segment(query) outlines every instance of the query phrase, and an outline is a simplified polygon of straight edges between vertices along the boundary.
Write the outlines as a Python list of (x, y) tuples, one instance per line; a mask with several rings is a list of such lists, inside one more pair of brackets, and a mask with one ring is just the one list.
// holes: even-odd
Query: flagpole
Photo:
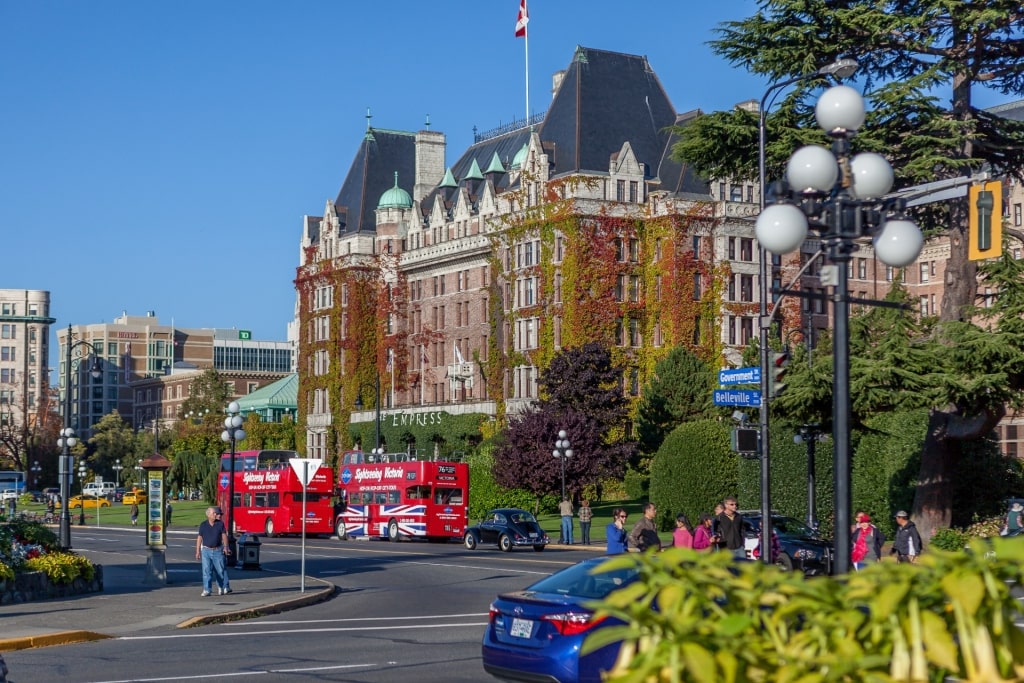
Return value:
[(526, 113), (525, 124), (529, 125), (530, 116), (529, 97), (529, 52), (528, 48), (529, 40), (528, 22), (524, 27), (524, 41), (525, 63), (525, 89), (526, 87), (525, 99)]

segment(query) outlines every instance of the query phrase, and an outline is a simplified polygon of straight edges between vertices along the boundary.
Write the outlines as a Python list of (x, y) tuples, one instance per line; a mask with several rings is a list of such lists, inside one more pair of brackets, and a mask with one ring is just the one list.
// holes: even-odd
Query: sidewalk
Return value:
[(0, 620), (3, 624), (0, 652), (73, 643), (139, 633), (149, 629), (171, 626), (182, 628), (228, 619), (238, 619), (282, 612), (327, 600), (336, 593), (334, 583), (307, 576), (305, 580), (305, 592), (300, 592), (300, 576), (264, 570), (229, 570), (232, 593), (224, 596), (200, 597), (201, 587), (199, 572), (195, 568), (178, 570), (172, 565), (168, 567), (168, 584), (161, 586), (144, 585), (145, 563), (137, 565), (103, 565), (104, 591), (70, 598), (29, 602), (0, 606)]

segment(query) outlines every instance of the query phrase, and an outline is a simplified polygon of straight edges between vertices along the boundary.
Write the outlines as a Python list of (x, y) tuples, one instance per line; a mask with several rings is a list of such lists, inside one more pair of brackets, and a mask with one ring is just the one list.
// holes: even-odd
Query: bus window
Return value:
[(387, 498), (386, 493), (382, 492), (376, 493), (375, 502), (377, 504), (384, 504), (387, 502)]
[(372, 492), (363, 492), (361, 498), (361, 504), (371, 504), (373, 501), (373, 496)]
[(430, 499), (430, 489), (429, 485), (418, 485), (409, 487), (406, 490), (406, 499)]
[(268, 502), (267, 500), (268, 507), (272, 507), (274, 508), (279, 507), (280, 503), (279, 502), (280, 496), (280, 492), (269, 492), (268, 495)]
[(463, 492), (461, 488), (449, 488), (437, 487), (435, 494), (435, 504), (446, 504), (461, 505), (463, 502)]
[(387, 502), (390, 504), (397, 504), (401, 502), (401, 495), (399, 491), (389, 491), (387, 495)]
[(267, 493), (255, 493), (254, 496), (254, 507), (267, 507)]

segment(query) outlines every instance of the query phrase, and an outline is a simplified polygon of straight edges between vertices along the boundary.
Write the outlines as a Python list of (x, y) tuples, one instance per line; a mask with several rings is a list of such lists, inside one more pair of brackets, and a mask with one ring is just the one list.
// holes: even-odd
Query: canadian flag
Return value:
[(526, 37), (527, 31), (527, 25), (529, 21), (527, 6), (527, 0), (521, 0), (515, 28), (515, 37)]

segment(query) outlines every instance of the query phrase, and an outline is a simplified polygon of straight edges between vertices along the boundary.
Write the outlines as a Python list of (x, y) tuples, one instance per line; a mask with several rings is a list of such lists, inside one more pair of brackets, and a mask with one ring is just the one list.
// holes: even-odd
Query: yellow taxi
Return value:
[(143, 505), (147, 502), (148, 498), (147, 494), (145, 492), (138, 489), (133, 489), (133, 490), (125, 493), (122, 499), (122, 503), (125, 505), (130, 505), (134, 504)]
[[(69, 509), (85, 508), (110, 507), (111, 503), (107, 498), (90, 495), (85, 496), (81, 495), (77, 495), (70, 498), (69, 505)], [(56, 507), (61, 507), (60, 500), (55, 503)]]

